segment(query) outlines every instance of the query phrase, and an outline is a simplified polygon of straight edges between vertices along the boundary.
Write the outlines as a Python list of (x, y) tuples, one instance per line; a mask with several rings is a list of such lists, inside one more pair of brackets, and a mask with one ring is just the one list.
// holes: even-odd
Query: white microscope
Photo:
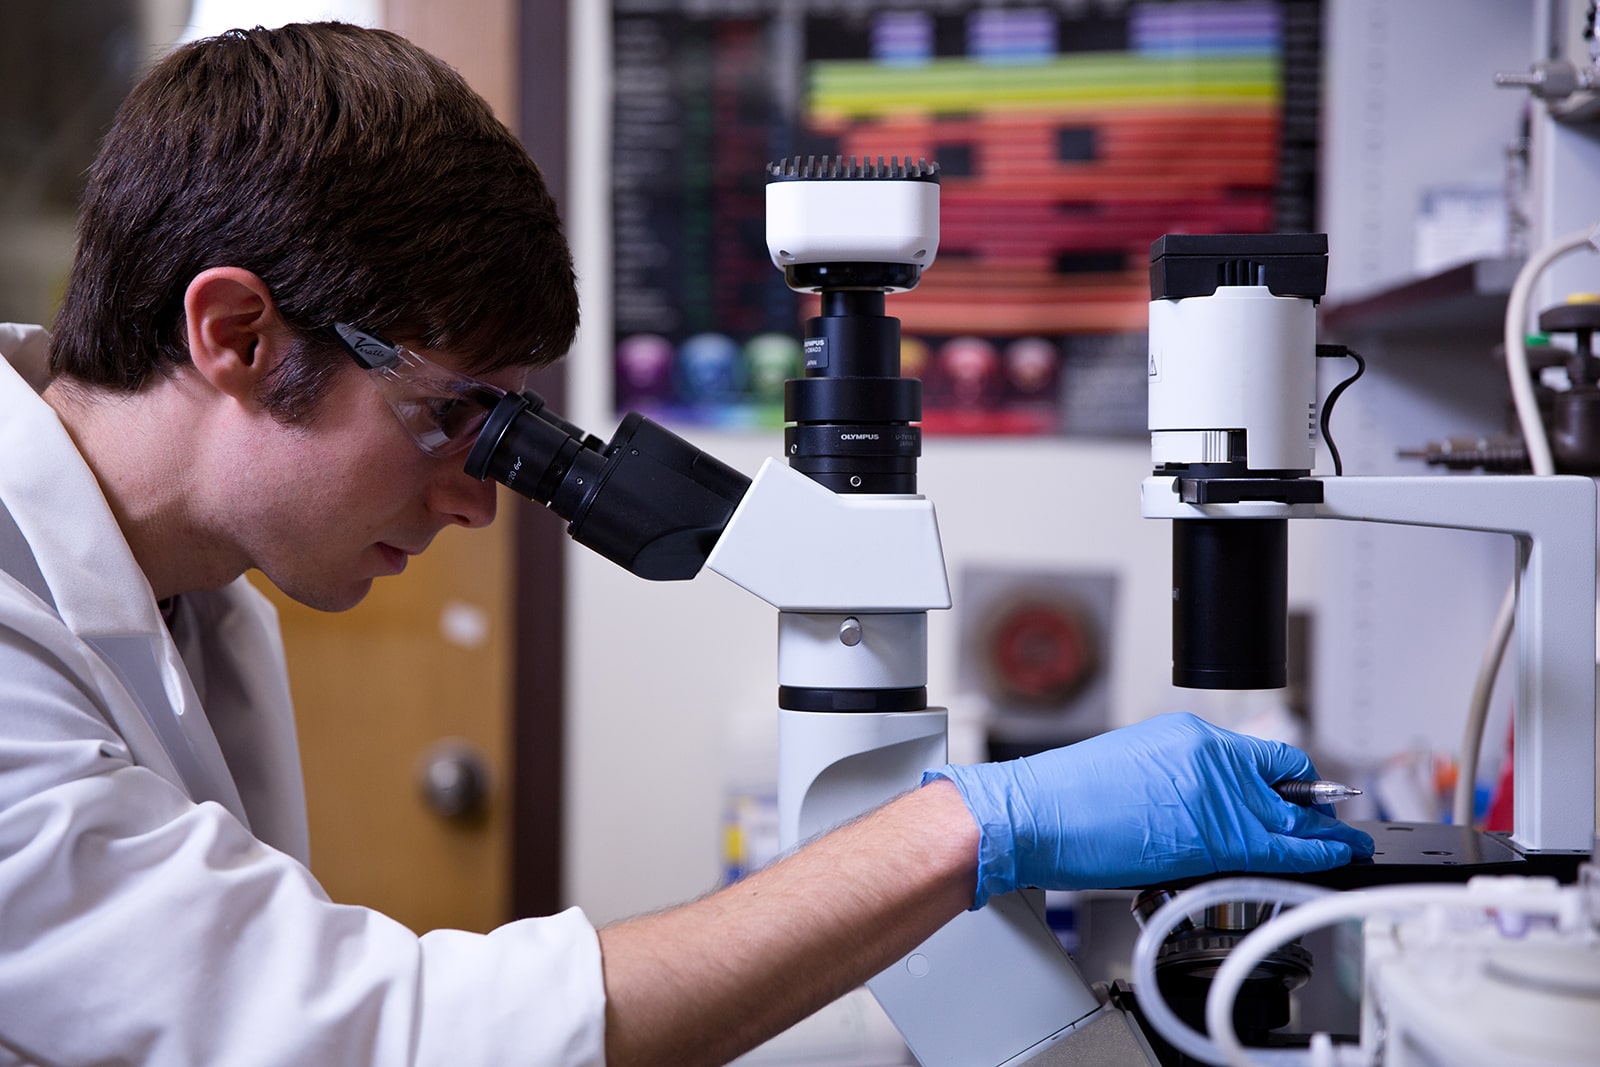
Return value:
[[(1377, 842), (1373, 861), (1287, 881), (1225, 879), (1208, 882), (1146, 911), (1133, 974), (1151, 1027), (1192, 1062), (1341, 1064), (1389, 1067), (1591, 1063), (1600, 1033), (1600, 872), (1591, 861), (1596, 829), (1595, 486), (1588, 478), (1544, 476), (1343, 477), (1336, 458), (1334, 477), (1311, 478), (1318, 419), (1315, 359), (1349, 352), (1315, 344), (1315, 306), (1325, 290), (1327, 241), (1322, 234), (1165, 236), (1153, 244), (1151, 262), (1149, 413), (1154, 473), (1143, 485), (1143, 514), (1173, 521), (1173, 682), (1195, 688), (1274, 688), (1285, 684), (1287, 519), (1334, 519), (1508, 533), (1515, 547), (1518, 692), (1514, 726), (1514, 830), (1483, 835), (1465, 826), (1361, 821)], [(1235, 997), (1291, 941), (1320, 926), (1355, 918), (1365, 920), (1360, 1041), (1334, 1045), (1329, 1035), (1312, 1035), (1308, 1050), (1245, 1048)], [(1205, 970), (1199, 1005), (1207, 1036), (1171, 1011), (1164, 998), (1143, 995), (1156, 984), (1163, 958)], [(1189, 939), (1203, 914), (1242, 913), (1246, 904), (1266, 922), (1239, 924), (1210, 952), (1172, 953), (1162, 944)], [(1288, 971), (1297, 961), (1279, 956), (1274, 965)]]
[[(1334, 519), (1496, 532), (1511, 535), (1516, 550), (1519, 683), (1514, 742), (1515, 826), (1509, 837), (1474, 839), (1453, 829), (1450, 864), (1430, 862), (1436, 839), (1380, 827), (1380, 868), (1485, 864), (1570, 873), (1593, 846), (1595, 827), (1595, 486), (1584, 477), (1311, 477), (1318, 424), (1316, 356), (1337, 354), (1316, 345), (1315, 308), (1325, 289), (1327, 241), (1323, 234), (1167, 235), (1152, 246), (1149, 379), (1149, 415), (1154, 473), (1143, 485), (1144, 516), (1173, 520), (1173, 683), (1187, 688), (1273, 689), (1285, 685), (1287, 520)], [(1405, 881), (1420, 873), (1378, 870), (1371, 880)]]
[[(625, 417), (611, 443), (603, 445), (548, 411), (536, 395), (508, 396), (494, 410), (466, 462), (470, 474), (494, 478), (567, 518), (571, 536), (644, 578), (685, 579), (708, 566), (779, 609), (778, 681), (781, 845), (791, 847), (917, 786), (923, 771), (946, 763), (946, 711), (927, 703), (927, 613), (951, 604), (933, 505), (916, 491), (921, 382), (899, 376), (900, 321), (884, 314), (887, 294), (911, 289), (936, 256), (939, 230), (938, 170), (932, 163), (826, 158), (775, 163), (768, 170), (768, 245), (793, 289), (820, 294), (822, 311), (805, 328), (806, 377), (786, 383), (786, 460), (769, 459), (751, 481), (637, 413)], [(1044, 920), (1042, 894), (1013, 893), (961, 916), (867, 984), (924, 1067), (1154, 1064), (1154, 1056), (1132, 1016), (1086, 983)]]
[[(786, 383), (785, 459), (768, 459), (753, 482), (641, 415), (628, 414), (608, 445), (559, 418), (535, 394), (509, 395), (493, 410), (466, 462), (469, 473), (495, 479), (562, 515), (573, 538), (646, 579), (688, 579), (708, 566), (779, 609), (778, 687), (781, 845), (795, 845), (918, 785), (923, 770), (946, 763), (946, 711), (927, 705), (927, 612), (951, 606), (933, 504), (916, 492), (921, 383), (899, 377), (899, 321), (885, 314), (887, 295), (912, 288), (938, 252), (938, 172), (933, 164), (827, 159), (775, 163), (768, 170), (768, 249), (793, 289), (819, 294), (822, 312), (805, 326), (806, 377)], [(1354, 876), (1372, 881), (1417, 879), (1430, 851), (1517, 871), (1538, 862), (1574, 865), (1590, 848), (1594, 826), (1594, 486), (1585, 478), (1310, 478), (1316, 422), (1314, 309), (1325, 277), (1325, 238), (1301, 237), (1164, 238), (1152, 269), (1151, 425), (1157, 475), (1144, 484), (1145, 514), (1175, 521), (1175, 681), (1182, 685), (1259, 687), (1283, 684), (1285, 520), (1328, 517), (1509, 532), (1518, 545), (1522, 684), (1517, 723), (1517, 828), (1505, 842), (1443, 827), (1448, 839), (1403, 846), (1420, 828), (1371, 827), (1386, 857)], [(1154, 1049), (1141, 1020), (1162, 1010), (1153, 975), (1137, 997), (1088, 985), (1045, 922), (1040, 896), (1024, 890), (963, 914), (867, 984), (924, 1067), (1106, 1067), (1176, 1061)], [(1184, 895), (1147, 918), (1146, 934), (1156, 943), (1181, 919)]]

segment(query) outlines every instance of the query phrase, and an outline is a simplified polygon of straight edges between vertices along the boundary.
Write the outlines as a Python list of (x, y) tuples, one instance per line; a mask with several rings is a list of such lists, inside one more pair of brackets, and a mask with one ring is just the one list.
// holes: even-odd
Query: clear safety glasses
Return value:
[(335, 330), (348, 352), (367, 372), (403, 427), (423, 452), (438, 457), (452, 456), (469, 448), (495, 405), (507, 394), (502, 388), (436, 364), (408, 349), (346, 323), (335, 323)]

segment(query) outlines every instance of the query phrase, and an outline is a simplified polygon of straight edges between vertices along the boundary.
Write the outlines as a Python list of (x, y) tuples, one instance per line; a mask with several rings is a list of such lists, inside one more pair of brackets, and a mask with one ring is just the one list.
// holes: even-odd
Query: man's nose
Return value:
[(433, 507), (451, 522), (470, 528), (480, 528), (488, 525), (495, 518), (497, 501), (497, 485), (493, 480), (476, 478), (463, 471), (460, 457), (453, 457), (446, 461), (450, 466), (447, 472), (442, 473), (435, 485)]

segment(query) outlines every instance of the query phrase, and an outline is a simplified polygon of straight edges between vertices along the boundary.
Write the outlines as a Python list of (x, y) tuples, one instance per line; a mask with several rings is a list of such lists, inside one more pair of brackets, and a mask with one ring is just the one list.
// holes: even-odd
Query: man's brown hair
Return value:
[(252, 270), (269, 286), (281, 315), (299, 333), (296, 358), (266, 400), (284, 418), (302, 418), (342, 359), (329, 328), (338, 320), (459, 356), (477, 373), (551, 362), (566, 351), (577, 328), (578, 312), (571, 257), (554, 203), (535, 164), (482, 99), (446, 64), (394, 34), (335, 22), (236, 31), (181, 47), (161, 61), (125, 100), (96, 158), (79, 216), (79, 244), (52, 340), (52, 370), (106, 388), (132, 390), (186, 360), (183, 301), (188, 282), (207, 267), (230, 266)]

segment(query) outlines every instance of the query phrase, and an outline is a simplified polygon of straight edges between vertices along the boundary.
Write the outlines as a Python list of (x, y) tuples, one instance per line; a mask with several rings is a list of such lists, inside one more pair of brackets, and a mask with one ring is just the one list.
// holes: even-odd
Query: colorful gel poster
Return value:
[(1120, 4), (1068, 2), (1017, 5), (773, 0), (613, 0), (615, 407), (673, 421), (731, 427), (781, 427), (783, 381), (802, 374), (800, 336), (817, 300), (791, 292), (768, 257), (764, 230), (765, 164), (800, 155), (935, 160), (941, 167), (941, 233), (937, 258), (915, 290), (889, 297), (888, 313), (902, 319), (901, 373), (923, 379), (925, 433), (1133, 436), (1145, 433), (1145, 338), (1150, 244), (1164, 233), (1308, 231), (1315, 227), (1315, 170), (1318, 148), (1321, 8), (1317, 0), (1185, 0)]

